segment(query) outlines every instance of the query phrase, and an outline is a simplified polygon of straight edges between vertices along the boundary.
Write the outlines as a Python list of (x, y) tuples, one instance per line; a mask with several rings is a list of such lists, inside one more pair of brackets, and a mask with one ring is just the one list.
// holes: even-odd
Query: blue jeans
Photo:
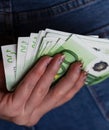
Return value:
[[(1, 0), (0, 5), (0, 35), (1, 45), (5, 43), (5, 42), (11, 44), (16, 42), (18, 36), (26, 36), (30, 34), (30, 32), (37, 32), (42, 29), (49, 28), (76, 33), (87, 35), (95, 34), (101, 37), (109, 37), (109, 2), (108, 0), (102, 1), (104, 0), (53, 0), (52, 2), (49, 0), (45, 0), (44, 3), (34, 4), (34, 2), (38, 3), (38, 0), (23, 0), (20, 3), (19, 0), (13, 1), (11, 4), (11, 0), (4, 2), (4, 6), (2, 0)], [(39, 121), (37, 125), (31, 128), (21, 127), (6, 121), (0, 121), (0, 129), (5, 130), (7, 129), (14, 130), (14, 129), (19, 130), (33, 129), (38, 130), (108, 130), (109, 128), (109, 78), (103, 82), (99, 84), (89, 87), (85, 86), (77, 93), (75, 97), (68, 102), (62, 106), (55, 109), (49, 112)], [(2, 5), (5, 9), (2, 11)]]

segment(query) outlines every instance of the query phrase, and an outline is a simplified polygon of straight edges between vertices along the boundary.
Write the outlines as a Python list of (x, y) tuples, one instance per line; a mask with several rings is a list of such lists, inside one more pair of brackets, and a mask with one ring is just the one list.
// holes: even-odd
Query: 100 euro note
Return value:
[[(48, 55), (52, 56), (58, 53), (62, 53), (65, 55), (65, 59), (60, 69), (55, 77), (54, 81), (55, 81), (65, 74), (70, 64), (78, 60), (83, 62), (83, 69), (88, 72), (88, 76), (86, 82), (86, 84), (91, 85), (101, 82), (103, 80), (108, 77), (109, 73), (109, 64), (108, 66), (109, 60), (108, 55), (105, 55), (104, 51), (98, 52), (97, 54), (90, 44), (86, 44), (86, 41), (82, 39), (82, 35), (81, 38), (73, 34), (54, 30), (48, 29), (44, 30), (46, 31), (40, 31), (37, 35), (36, 33), (32, 34), (28, 37), (19, 38), (20, 40), (17, 46), (15, 45), (10, 45), (6, 46), (7, 48), (11, 48), (14, 55), (14, 57), (12, 58), (14, 62), (12, 67), (10, 67), (10, 63), (7, 70), (7, 63), (5, 60), (7, 59), (7, 55), (6, 50), (5, 46), (2, 47), (2, 51), (4, 64), (6, 78), (7, 88), (10, 92), (15, 87), (16, 83), (21, 80), (24, 75), (39, 58), (44, 55)], [(89, 36), (85, 36), (87, 37), (87, 42), (92, 43)], [(96, 47), (100, 48), (99, 46), (100, 39), (99, 42), (96, 42)], [(11, 77), (12, 77), (11, 81), (8, 77), (12, 73), (13, 73)], [(15, 69), (10, 69), (11, 73), (8, 69), (10, 68), (14, 68)], [(17, 55), (16, 54), (16, 47), (17, 49)], [(102, 43), (101, 47), (104, 45)], [(17, 70), (17, 74), (16, 71), (13, 70)], [(16, 58), (16, 56), (17, 57), (17, 61)], [(98, 39), (97, 37), (96, 40)]]
[(85, 43), (84, 46), (82, 44), (75, 40), (75, 38), (73, 36), (60, 47), (56, 50), (49, 52), (49, 56), (50, 54), (51, 56), (57, 53), (63, 53), (65, 55), (65, 59), (58, 73), (55, 77), (55, 81), (56, 80), (62, 76), (63, 75), (64, 75), (68, 68), (70, 64), (76, 61), (81, 61), (85, 64), (83, 64), (83, 69), (88, 72), (88, 76), (86, 82), (86, 84), (91, 85), (98, 83), (107, 78), (109, 74), (109, 58), (103, 54), (101, 53), (95, 53), (95, 51), (91, 50), (90, 51), (90, 47), (87, 47)]
[(37, 61), (41, 56), (46, 55), (47, 55), (47, 54), (51, 49), (55, 49), (60, 47), (72, 34), (70, 33), (59, 31), (51, 29), (47, 29), (44, 31), (42, 31), (43, 36), (42, 36), (41, 40), (38, 40), (38, 44), (40, 41), (40, 45), (38, 49), (38, 52), (36, 53), (34, 61)]
[(1, 47), (2, 51), (3, 61), (4, 65), (4, 69), (6, 80), (6, 85), (8, 91), (9, 89), (9, 91), (14, 89), (14, 88), (16, 84), (16, 55), (17, 57), (16, 52), (17, 46), (14, 44), (12, 45), (3, 46)]
[(49, 51), (50, 51), (53, 46), (55, 46), (55, 45), (58, 40), (58, 38), (48, 37), (44, 37), (43, 39), (40, 47), (37, 54), (37, 59), (41, 57), (42, 56), (47, 55)]
[(33, 63), (33, 54), (35, 50), (37, 45), (37, 41), (38, 33), (31, 33), (30, 35), (29, 42), (26, 52), (25, 65), (24, 69), (25, 67), (25, 71), (26, 71), (30, 68), (32, 67)]
[(16, 73), (16, 82), (19, 82), (24, 74), (25, 74), (25, 63), (27, 51), (29, 42), (29, 37), (20, 37), (18, 38), (17, 51), (17, 58)]
[(91, 46), (89, 47), (99, 53), (100, 52), (101, 52), (106, 55), (109, 56), (109, 40), (108, 39), (104, 39), (93, 37), (86, 36), (80, 35), (76, 35), (78, 34), (74, 35), (78, 38), (77, 39), (88, 46)]

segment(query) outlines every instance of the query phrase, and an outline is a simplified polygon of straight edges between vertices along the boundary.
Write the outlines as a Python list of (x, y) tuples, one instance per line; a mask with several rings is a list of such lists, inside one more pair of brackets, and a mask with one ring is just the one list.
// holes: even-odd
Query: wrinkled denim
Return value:
[[(70, 32), (75, 33), (87, 35), (98, 35), (101, 37), (109, 38), (109, 0), (51, 0), (46, 0), (42, 1), (36, 0), (21, 0), (23, 1), (15, 0), (0, 0), (0, 43), (1, 45), (5, 44), (9, 44), (16, 43), (18, 36), (28, 36), (32, 32), (37, 32), (42, 29), (49, 28)], [(101, 83), (90, 87), (84, 86), (76, 95), (73, 99), (66, 103), (62, 106), (55, 109), (49, 112), (40, 120), (36, 126), (30, 128), (22, 127), (16, 125), (12, 123), (5, 121), (0, 120), (0, 129), (3, 130), (24, 130), (28, 129), (41, 130), (109, 130), (109, 78)]]

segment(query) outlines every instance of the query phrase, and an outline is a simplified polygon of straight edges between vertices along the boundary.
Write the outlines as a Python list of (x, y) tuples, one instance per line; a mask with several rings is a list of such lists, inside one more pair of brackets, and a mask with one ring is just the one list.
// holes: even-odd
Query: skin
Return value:
[(19, 125), (32, 126), (36, 124), (44, 114), (45, 114), (49, 111), (57, 107), (58, 107), (71, 99), (81, 88), (84, 84), (85, 80), (87, 76), (86, 72), (85, 72), (81, 70), (82, 64), (79, 62), (73, 63), (64, 77), (60, 79), (58, 83), (53, 87), (52, 88), (50, 87), (53, 81), (54, 77), (58, 71), (63, 60), (64, 60), (64, 56), (60, 55), (62, 54), (58, 54), (53, 57), (45, 56), (40, 59), (36, 64), (28, 73), (20, 83), (17, 87), (15, 91), (10, 93), (6, 89), (4, 72), (2, 60), (0, 63), (0, 118), (3, 119), (13, 122)]

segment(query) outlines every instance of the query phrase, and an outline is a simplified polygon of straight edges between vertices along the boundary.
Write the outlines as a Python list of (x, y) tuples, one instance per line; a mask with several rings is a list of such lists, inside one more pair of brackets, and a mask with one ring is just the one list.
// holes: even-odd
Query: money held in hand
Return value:
[(32, 33), (31, 32), (30, 37), (19, 37), (18, 39), (18, 43), (16, 44), (10, 45), (6, 45), (1, 47), (2, 51), (4, 67), (6, 80), (6, 85), (8, 90), (11, 91), (15, 89), (15, 87), (29, 70), (37, 61), (39, 58), (45, 55), (53, 56), (58, 53), (64, 54), (65, 58), (58, 72), (54, 78), (54, 82), (64, 75), (68, 69), (71, 63), (78, 61), (81, 61), (83, 64), (83, 70), (85, 70), (88, 74), (85, 84), (89, 86), (99, 83), (109, 77), (109, 40), (107, 39), (103, 39), (99, 38), (96, 36), (86, 36), (75, 34), (59, 31), (50, 29), (47, 29), (39, 31), (39, 33)]

